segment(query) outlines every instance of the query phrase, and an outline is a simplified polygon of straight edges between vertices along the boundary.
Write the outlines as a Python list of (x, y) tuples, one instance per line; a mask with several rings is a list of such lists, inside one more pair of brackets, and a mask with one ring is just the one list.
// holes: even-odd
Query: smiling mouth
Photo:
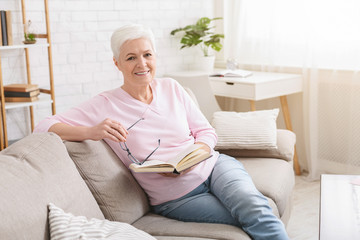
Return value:
[(134, 74), (137, 75), (141, 75), (139, 76), (144, 75), (145, 75), (149, 73), (150, 71), (149, 69), (148, 71), (138, 72)]

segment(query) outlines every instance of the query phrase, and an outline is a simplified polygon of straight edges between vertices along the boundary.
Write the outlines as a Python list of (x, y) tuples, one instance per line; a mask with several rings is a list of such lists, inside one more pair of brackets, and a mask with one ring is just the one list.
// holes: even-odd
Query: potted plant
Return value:
[(35, 35), (36, 37), (35, 33), (32, 32), (31, 23), (32, 23), (30, 19), (26, 25), (25, 24), (24, 31), (24, 39), (23, 43), (26, 44), (32, 44), (36, 43)]
[(180, 32), (184, 33), (184, 34), (180, 41), (181, 45), (180, 49), (192, 47), (199, 46), (203, 54), (204, 60), (211, 63), (207, 66), (205, 66), (203, 70), (209, 70), (213, 68), (215, 57), (212, 53), (212, 50), (219, 51), (221, 50), (223, 46), (220, 40), (224, 38), (224, 34), (217, 34), (213, 32), (214, 26), (210, 26), (211, 22), (216, 20), (223, 19), (221, 18), (212, 18), (212, 19), (205, 17), (201, 17), (196, 23), (192, 25), (188, 25), (182, 28), (178, 28), (171, 31), (170, 35), (174, 35)]

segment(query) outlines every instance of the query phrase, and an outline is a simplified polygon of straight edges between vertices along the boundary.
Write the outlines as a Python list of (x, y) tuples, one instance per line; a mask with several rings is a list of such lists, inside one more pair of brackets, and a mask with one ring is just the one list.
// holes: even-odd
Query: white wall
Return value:
[[(109, 39), (113, 30), (122, 25), (133, 22), (147, 25), (151, 27), (156, 37), (158, 56), (158, 66), (157, 75), (160, 76), (167, 72), (188, 69), (194, 64), (197, 52), (193, 50), (185, 50), (179, 51), (179, 41), (170, 36), (170, 30), (195, 22), (199, 17), (213, 17), (213, 1), (205, 0), (92, 0), (49, 0), (50, 21), (53, 57), (53, 63), (57, 112), (59, 113), (89, 98), (102, 91), (120, 86), (122, 82), (122, 77), (113, 65)], [(23, 50), (0, 51), (4, 84), (26, 81), (26, 74), (24, 70), (24, 63)], [(32, 81), (45, 88), (48, 84), (48, 73), (46, 49), (32, 49), (30, 53)], [(23, 109), (7, 110), (8, 131), (9, 139), (15, 139), (20, 138), (29, 133), (27, 110)], [(14, 39), (14, 44), (22, 42), (22, 31), (20, 1), (16, 0), (0, 0), (0, 10), (12, 10)], [(25, 0), (27, 11), (27, 19), (33, 20), (33, 25), (39, 33), (44, 32), (43, 0)], [(36, 107), (35, 124), (51, 113), (50, 106)]]

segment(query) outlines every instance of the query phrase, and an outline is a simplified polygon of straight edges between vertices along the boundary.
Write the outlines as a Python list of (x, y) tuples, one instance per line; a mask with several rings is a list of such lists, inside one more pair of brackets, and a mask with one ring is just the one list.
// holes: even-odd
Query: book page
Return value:
[(157, 173), (162, 173), (173, 172), (174, 170), (174, 168), (172, 166), (168, 165), (157, 165), (145, 167), (145, 168), (140, 166), (142, 165), (131, 164), (129, 167), (132, 171), (136, 172), (140, 172)]
[(158, 160), (149, 160), (145, 161), (142, 165), (140, 165), (133, 163), (131, 165), (133, 164), (137, 166), (137, 168), (143, 168), (155, 166), (161, 166), (165, 167), (165, 166), (169, 167), (173, 167), (174, 169), (175, 165)]
[(211, 157), (212, 155), (206, 151), (204, 150), (202, 151), (198, 151), (198, 153), (197, 154), (192, 156), (191, 158), (184, 162), (182, 162), (177, 166), (176, 171), (179, 172), (183, 171), (205, 160)]
[(171, 164), (175, 167), (180, 161), (190, 153), (197, 149), (201, 148), (202, 146), (199, 144), (193, 144), (191, 145), (183, 151), (181, 152), (172, 159), (167, 162), (167, 163)]
[(185, 157), (185, 161), (189, 160), (190, 157), (195, 155), (197, 154), (195, 150), (197, 150), (202, 147), (200, 144), (192, 144), (187, 148), (183, 151), (178, 154), (172, 159), (167, 162), (162, 161), (158, 160), (150, 160), (146, 161), (141, 165), (140, 165), (133, 163), (129, 165), (129, 168), (135, 172), (173, 172), (179, 162)]
[(199, 155), (206, 151), (200, 148), (198, 149), (197, 149), (193, 151), (184, 157), (178, 164), (178, 166), (184, 164), (188, 163), (186, 162), (191, 162), (193, 159), (194, 158)]
[(137, 172), (173, 172), (173, 171), (175, 167), (172, 165), (159, 160), (148, 160), (150, 161), (146, 161), (141, 165), (139, 165), (134, 163), (130, 164), (129, 168), (134, 171)]
[(226, 69), (218, 72), (216, 72), (210, 75), (210, 77), (247, 77), (252, 75), (252, 72), (250, 71), (239, 69), (234, 70)]

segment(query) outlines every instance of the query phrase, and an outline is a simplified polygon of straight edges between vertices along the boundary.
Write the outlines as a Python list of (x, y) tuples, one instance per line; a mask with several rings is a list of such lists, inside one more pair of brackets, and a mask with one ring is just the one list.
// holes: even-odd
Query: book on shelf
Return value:
[(250, 71), (239, 69), (234, 70), (226, 69), (225, 70), (221, 70), (210, 74), (210, 77), (247, 77), (252, 75), (252, 72)]
[(6, 20), (6, 28), (7, 42), (8, 46), (13, 45), (12, 28), (12, 19), (11, 12), (12, 11), (8, 10), (6, 12), (5, 10)]
[(149, 160), (145, 161), (142, 165), (139, 165), (134, 163), (130, 164), (129, 168), (135, 172), (144, 172), (167, 173), (179, 173), (213, 156), (208, 152), (201, 148), (203, 146), (199, 144), (194, 144), (189, 147), (175, 156), (175, 157), (167, 162), (162, 161), (158, 160)]
[(31, 97), (38, 96), (40, 94), (40, 90), (38, 89), (35, 90), (27, 92), (22, 92), (8, 91), (4, 91), (5, 98), (6, 97)]
[(39, 89), (37, 84), (9, 84), (4, 86), (4, 93), (5, 91), (10, 92), (30, 92)]
[(5, 102), (33, 102), (39, 100), (38, 96), (35, 96), (31, 97), (5, 97)]
[(1, 11), (0, 14), (0, 46), (3, 46), (2, 35), (2, 24), (1, 15)]
[(2, 46), (7, 46), (8, 44), (7, 39), (6, 22), (6, 12), (4, 10), (0, 10), (1, 27)]

